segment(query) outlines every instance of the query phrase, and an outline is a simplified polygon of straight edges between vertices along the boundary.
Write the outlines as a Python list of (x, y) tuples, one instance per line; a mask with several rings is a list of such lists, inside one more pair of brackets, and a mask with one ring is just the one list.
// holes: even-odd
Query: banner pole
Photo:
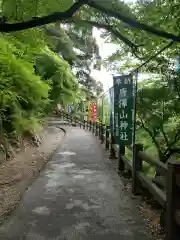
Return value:
[(135, 187), (136, 171), (136, 144), (135, 146), (136, 142), (136, 125), (137, 125), (136, 121), (137, 105), (137, 90), (138, 74), (138, 70), (133, 74), (135, 74), (134, 89), (134, 97), (133, 95), (134, 100), (133, 115), (133, 133), (132, 140), (133, 154), (132, 158), (133, 162), (132, 175), (133, 182), (132, 193), (136, 195), (137, 193)]
[(138, 74), (138, 70), (133, 74), (135, 74), (134, 89), (134, 101), (133, 106), (134, 104), (133, 111), (133, 131), (132, 142), (132, 146), (134, 147), (136, 140), (136, 121), (137, 105), (137, 84)]

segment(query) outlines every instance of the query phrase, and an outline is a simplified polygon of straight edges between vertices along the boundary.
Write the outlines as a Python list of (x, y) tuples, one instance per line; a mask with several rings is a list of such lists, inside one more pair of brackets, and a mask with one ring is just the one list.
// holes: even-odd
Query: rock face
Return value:
[(25, 132), (23, 137), (11, 138), (9, 139), (5, 137), (0, 145), (0, 164), (6, 161), (16, 157), (16, 154), (27, 148), (27, 147), (31, 145), (35, 147), (39, 147), (41, 145), (42, 141), (45, 136), (47, 132), (46, 130), (47, 130), (48, 125), (46, 125), (41, 128), (41, 129), (37, 134), (33, 134), (29, 132)]
[[(65, 133), (61, 129), (54, 127), (48, 127), (43, 129), (42, 129), (41, 133), (33, 140), (36, 140), (38, 145), (41, 139), (41, 143), (39, 147), (35, 147), (32, 143), (32, 134), (27, 136), (23, 139), (19, 139), (19, 141), (13, 143), (12, 148), (13, 149), (16, 157), (6, 157), (5, 153), (4, 148), (0, 149), (0, 161), (1, 165), (0, 170), (0, 225), (4, 220), (14, 209), (19, 202), (27, 188), (38, 175), (41, 170), (50, 159), (52, 154), (61, 143), (64, 137)], [(11, 155), (13, 153), (9, 152)], [(15, 144), (19, 143), (20, 145)], [(20, 239), (19, 237), (16, 239)], [(0, 234), (1, 237), (1, 231)]]
[(0, 163), (2, 163), (8, 159), (10, 159), (14, 157), (15, 156), (15, 152), (12, 146), (7, 139), (4, 139), (4, 146), (2, 143), (0, 146)]
[(42, 139), (43, 137), (39, 135), (35, 135), (33, 136), (32, 137), (33, 146), (34, 144), (36, 147), (40, 146), (40, 145), (42, 141)]
[(3, 150), (0, 150), (0, 164), (6, 160), (6, 155)]

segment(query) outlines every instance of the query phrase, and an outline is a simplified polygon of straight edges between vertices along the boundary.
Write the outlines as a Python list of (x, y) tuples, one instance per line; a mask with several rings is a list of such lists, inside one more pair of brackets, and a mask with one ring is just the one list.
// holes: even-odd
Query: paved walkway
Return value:
[(54, 155), (51, 162), (48, 163), (46, 168), (26, 193), (21, 204), (15, 214), (0, 230), (0, 239), (3, 240), (102, 240), (149, 240), (146, 234), (146, 229), (144, 223), (140, 220), (140, 216), (134, 202), (123, 189), (123, 185), (108, 159), (103, 159), (103, 154), (98, 140), (90, 132), (86, 132), (78, 128), (70, 128), (64, 142), (61, 147)]

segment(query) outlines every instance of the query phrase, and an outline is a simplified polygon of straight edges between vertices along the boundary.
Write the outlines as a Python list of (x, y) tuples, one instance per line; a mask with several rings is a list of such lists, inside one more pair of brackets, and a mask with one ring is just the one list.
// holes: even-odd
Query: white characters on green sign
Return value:
[(127, 113), (126, 114), (124, 110), (122, 110), (119, 117), (121, 118), (119, 119), (123, 119), (126, 118), (126, 120), (128, 116)]
[(127, 107), (127, 99), (119, 99), (119, 106), (120, 108), (124, 108)]
[(118, 139), (116, 139), (119, 144), (126, 144), (132, 141), (131, 137), (132, 133), (132, 124), (133, 110), (131, 116), (131, 110), (133, 107), (133, 82), (132, 75), (126, 75), (128, 76), (124, 76), (114, 77), (114, 88), (115, 92), (114, 97), (115, 103), (114, 101), (115, 113), (114, 117), (115, 125), (115, 134), (117, 138)]
[(127, 96), (127, 88), (124, 88), (120, 89), (119, 93), (119, 97), (122, 98), (126, 98)]
[(120, 139), (124, 141), (127, 141), (128, 140), (128, 136), (127, 132), (121, 132), (120, 135)]
[(120, 121), (119, 127), (121, 131), (126, 131), (128, 127), (128, 123), (127, 120), (122, 120), (124, 121)]
[(131, 78), (127, 77), (124, 81), (125, 84), (131, 84)]

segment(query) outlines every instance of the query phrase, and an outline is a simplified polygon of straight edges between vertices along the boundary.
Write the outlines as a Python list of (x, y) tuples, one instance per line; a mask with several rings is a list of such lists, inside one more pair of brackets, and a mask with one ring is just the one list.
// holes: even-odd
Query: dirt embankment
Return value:
[(14, 158), (1, 164), (0, 165), (0, 222), (1, 224), (10, 212), (14, 209), (21, 199), (22, 195), (31, 183), (38, 175), (40, 171), (45, 165), (45, 164), (50, 158), (52, 154), (55, 150), (60, 144), (65, 134), (62, 130), (53, 126), (48, 126), (43, 132), (43, 138), (41, 144), (37, 147), (30, 145), (26, 146), (23, 150), (15, 154)]

